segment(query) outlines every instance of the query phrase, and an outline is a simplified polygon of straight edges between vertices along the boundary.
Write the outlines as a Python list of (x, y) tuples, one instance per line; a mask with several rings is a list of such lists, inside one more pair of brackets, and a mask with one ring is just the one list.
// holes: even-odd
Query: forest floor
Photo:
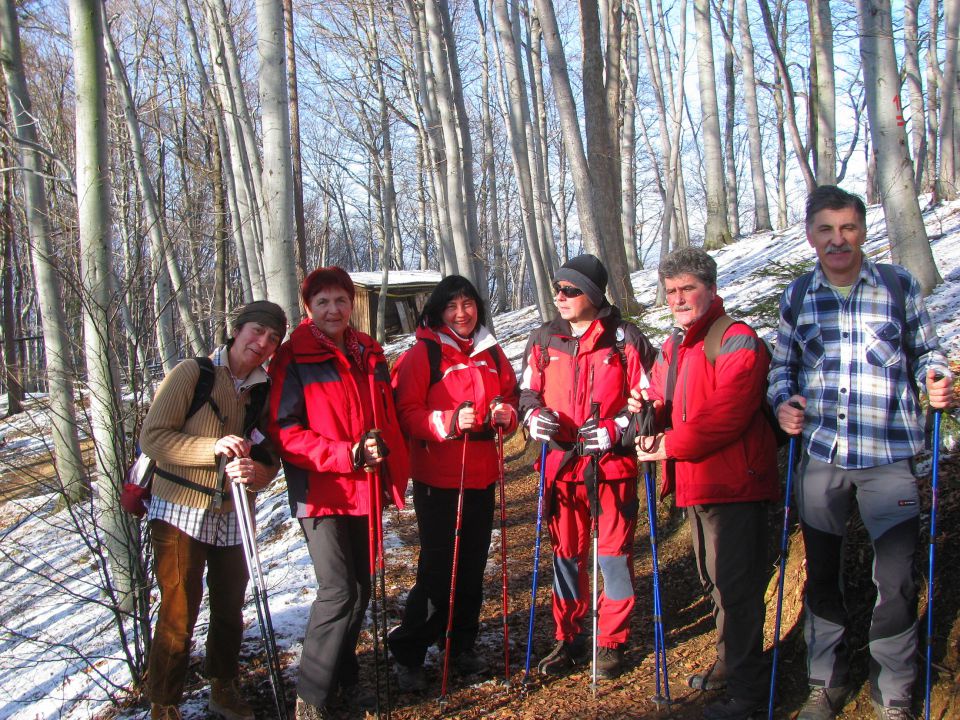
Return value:
[[(589, 668), (560, 679), (546, 679), (535, 672), (536, 661), (553, 646), (553, 623), (550, 611), (550, 541), (544, 530), (530, 682), (522, 683), (530, 603), (538, 478), (531, 468), (534, 453), (517, 434), (506, 444), (509, 590), (510, 686), (503, 684), (500, 553), (496, 531), (491, 551), (479, 649), (493, 671), (487, 680), (470, 679), (470, 684), (451, 674), (446, 706), (439, 705), (441, 667), (438, 654), (431, 650), (426, 665), (431, 687), (421, 696), (393, 692), (393, 717), (402, 720), (414, 718), (674, 718), (684, 720), (700, 717), (704, 707), (723, 694), (689, 689), (685, 678), (713, 662), (715, 635), (709, 604), (701, 595), (684, 515), (668, 501), (659, 503), (659, 561), (672, 705), (655, 705), (655, 673), (652, 643), (652, 577), (647, 523), (642, 510), (635, 541), (636, 606), (632, 622), (632, 638), (626, 653), (626, 672), (615, 681), (600, 681), (595, 697), (590, 690)], [(955, 569), (960, 561), (960, 457), (945, 457), (940, 466), (934, 644), (935, 671), (931, 718), (960, 718), (960, 575)], [(851, 624), (852, 674), (859, 691), (838, 716), (847, 720), (874, 717), (869, 698), (867, 630), (875, 593), (870, 577), (871, 548), (862, 524), (855, 516), (851, 521), (845, 568)], [(777, 718), (793, 718), (806, 696), (804, 641), (802, 637), (801, 592), (804, 575), (803, 546), (793, 517), (784, 598), (781, 648), (779, 653)], [(922, 483), (923, 508), (921, 545), (917, 554), (917, 576), (920, 580), (920, 647), (914, 709), (922, 714), (923, 692), (930, 484)], [(772, 504), (769, 519), (770, 582), (767, 597), (766, 646), (771, 648), (776, 602), (777, 570), (782, 524), (782, 505)], [(415, 577), (415, 563), (389, 565), (389, 588), (411, 588)], [(258, 717), (273, 717), (273, 702), (263, 665), (252, 668), (259, 676)], [(373, 689), (373, 653), (369, 631), (363, 631), (360, 648), (363, 683)], [(408, 520), (397, 529), (404, 545), (416, 547), (416, 525)], [(287, 702), (293, 708), (296, 657), (288, 657)], [(397, 593), (388, 590), (389, 617), (396, 623), (402, 610)], [(348, 711), (338, 711), (335, 717), (352, 717)]]

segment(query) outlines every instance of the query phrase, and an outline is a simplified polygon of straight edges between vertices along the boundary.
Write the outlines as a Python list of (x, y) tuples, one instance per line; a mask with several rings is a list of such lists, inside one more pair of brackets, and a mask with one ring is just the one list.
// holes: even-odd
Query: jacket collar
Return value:
[[(441, 347), (457, 353), (462, 352), (456, 342), (446, 334), (429, 327), (418, 327), (415, 337), (419, 339), (429, 340), (438, 343)], [(472, 349), (469, 356), (474, 356), (497, 345), (497, 338), (484, 326), (478, 325), (474, 333)]]

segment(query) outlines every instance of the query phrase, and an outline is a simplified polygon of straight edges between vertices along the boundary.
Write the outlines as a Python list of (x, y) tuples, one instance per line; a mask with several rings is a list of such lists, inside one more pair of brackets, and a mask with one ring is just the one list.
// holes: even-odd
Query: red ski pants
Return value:
[[(587, 635), (591, 630), (591, 610), (592, 594), (590, 581), (592, 545), (590, 507), (586, 486), (582, 483), (557, 481), (552, 488), (549, 528), (554, 556), (553, 612), (556, 628), (555, 639), (570, 642), (578, 635)], [(633, 590), (633, 541), (637, 515), (637, 495), (636, 480), (632, 478), (599, 482), (598, 562), (603, 580), (602, 591), (598, 593), (599, 620), (597, 642), (600, 647), (616, 647), (626, 642), (629, 634), (629, 620), (635, 601)]]

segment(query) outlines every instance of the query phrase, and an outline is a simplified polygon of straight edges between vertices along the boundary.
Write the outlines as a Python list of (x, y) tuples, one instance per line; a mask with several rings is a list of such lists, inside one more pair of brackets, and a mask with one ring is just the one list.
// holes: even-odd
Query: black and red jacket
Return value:
[[(616, 424), (623, 429), (629, 416), (626, 406), (630, 388), (638, 385), (653, 363), (657, 353), (642, 332), (633, 324), (622, 320), (619, 309), (606, 304), (581, 338), (574, 337), (569, 322), (559, 318), (549, 321), (531, 333), (524, 355), (521, 377), (520, 413), (525, 421), (540, 408), (548, 408), (559, 416), (560, 429), (547, 455), (547, 478), (551, 481), (558, 480), (582, 482), (590, 460), (571, 451), (578, 439), (578, 429), (591, 418), (594, 403), (598, 403), (600, 420), (621, 420)], [(604, 454), (599, 458), (600, 477), (610, 480), (636, 476), (637, 464), (634, 448), (615, 445), (612, 451)]]
[[(499, 460), (493, 429), (486, 423), (494, 398), (517, 408), (517, 383), (515, 373), (493, 335), (484, 326), (479, 326), (474, 334), (472, 346), (467, 353), (446, 333), (422, 327), (417, 330), (417, 343), (398, 360), (392, 372), (398, 415), (403, 431), (409, 436), (412, 476), (415, 480), (439, 488), (458, 488), (462, 473), (466, 489), (482, 489), (491, 484), (498, 476)], [(479, 426), (469, 434), (465, 467), (463, 437), (455, 426), (456, 411), (466, 401), (473, 401)], [(513, 422), (503, 430), (506, 434), (516, 429), (516, 413)], [(431, 353), (435, 354), (435, 367), (431, 367)]]
[(365, 402), (345, 355), (317, 342), (309, 326), (313, 322), (307, 317), (292, 333), (290, 339), (280, 346), (270, 363), (269, 372), (272, 380), (268, 433), (278, 449), (284, 467), (291, 510), (295, 517), (311, 517), (331, 515), (366, 515), (370, 512), (368, 477), (364, 469), (355, 469), (353, 448), (370, 429), (378, 427), (390, 453), (379, 466), (384, 487), (397, 506), (401, 507), (409, 474), (409, 462), (406, 446), (397, 421), (388, 367), (381, 346), (367, 334), (357, 333), (362, 352), (361, 372), (366, 379), (365, 391), (369, 396), (369, 405), (365, 414)]

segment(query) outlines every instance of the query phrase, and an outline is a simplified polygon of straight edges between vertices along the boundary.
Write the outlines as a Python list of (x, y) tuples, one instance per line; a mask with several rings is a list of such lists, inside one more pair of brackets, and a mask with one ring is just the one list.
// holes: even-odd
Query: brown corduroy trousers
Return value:
[(187, 669), (192, 638), (203, 592), (203, 574), (206, 567), (210, 609), (210, 616), (206, 645), (206, 675), (211, 678), (231, 679), (238, 675), (238, 658), (243, 630), (242, 612), (248, 573), (241, 545), (218, 547), (197, 541), (174, 526), (160, 520), (150, 522), (153, 543), (155, 571), (161, 594), (161, 603), (153, 635), (148, 668), (148, 695), (153, 703), (175, 705), (180, 703)]

